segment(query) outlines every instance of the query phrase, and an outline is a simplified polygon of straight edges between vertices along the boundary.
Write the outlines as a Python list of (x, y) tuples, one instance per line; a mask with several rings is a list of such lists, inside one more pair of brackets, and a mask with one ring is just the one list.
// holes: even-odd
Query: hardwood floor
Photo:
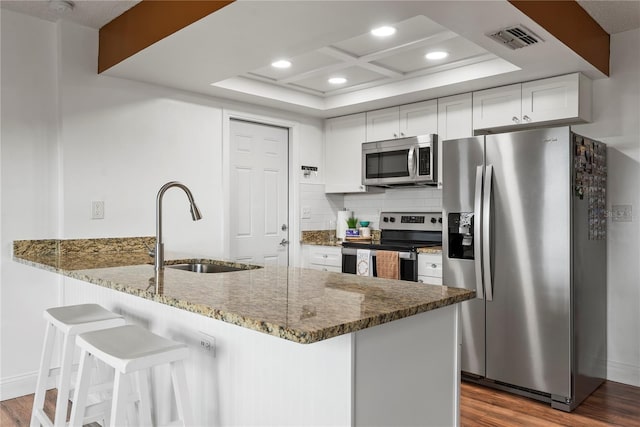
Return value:
[[(557, 426), (580, 427), (620, 426), (627, 427), (640, 427), (640, 388), (607, 381), (572, 413), (567, 413), (553, 409), (547, 404), (526, 398), (464, 382), (461, 391), (461, 427), (498, 427), (527, 426), (553, 427)], [(30, 395), (0, 402), (0, 427), (13, 427), (28, 426), (33, 399), (33, 395)], [(56, 393), (54, 389), (46, 394), (45, 411), (51, 418), (55, 405)]]
[(489, 426), (494, 427), (528, 426), (553, 427), (557, 426), (584, 427), (616, 426), (633, 427), (640, 427), (640, 388), (614, 382), (606, 381), (573, 412), (568, 413), (552, 409), (549, 404), (519, 396), (469, 383), (463, 382), (461, 390), (461, 427)]

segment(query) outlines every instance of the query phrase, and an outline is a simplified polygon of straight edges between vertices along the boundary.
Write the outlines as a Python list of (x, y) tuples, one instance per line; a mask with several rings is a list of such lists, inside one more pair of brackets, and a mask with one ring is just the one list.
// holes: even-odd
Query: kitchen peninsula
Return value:
[[(161, 293), (154, 293), (155, 277), (152, 261), (146, 254), (147, 238), (27, 241), (14, 241), (14, 261), (62, 274), (64, 304), (96, 302), (159, 334), (193, 346), (186, 370), (196, 419), (202, 425), (453, 425), (459, 424), (459, 344), (458, 303), (474, 297), (474, 292), (461, 289), (287, 267), (267, 266), (228, 273), (203, 274), (166, 267), (162, 276)], [(166, 388), (158, 377), (154, 384), (156, 401), (163, 401)], [(159, 420), (168, 419), (172, 409), (159, 406)], [(180, 263), (188, 260), (174, 260), (167, 263)]]

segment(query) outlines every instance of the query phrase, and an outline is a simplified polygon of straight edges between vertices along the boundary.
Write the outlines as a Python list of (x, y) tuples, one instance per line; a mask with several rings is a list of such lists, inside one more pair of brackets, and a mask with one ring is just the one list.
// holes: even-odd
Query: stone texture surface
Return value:
[[(271, 266), (227, 273), (195, 273), (167, 267), (157, 276), (146, 250), (101, 252), (45, 253), (39, 250), (14, 251), (14, 261), (56, 272), (70, 277), (144, 298), (299, 343), (311, 343), (367, 328), (473, 298), (476, 292), (463, 289), (343, 274), (296, 268)], [(167, 263), (204, 262), (243, 265), (214, 260), (174, 259)], [(92, 248), (95, 242), (88, 242), (79, 247)], [(33, 248), (32, 244), (20, 243), (21, 247)], [(155, 282), (159, 282), (159, 294), (155, 293)]]

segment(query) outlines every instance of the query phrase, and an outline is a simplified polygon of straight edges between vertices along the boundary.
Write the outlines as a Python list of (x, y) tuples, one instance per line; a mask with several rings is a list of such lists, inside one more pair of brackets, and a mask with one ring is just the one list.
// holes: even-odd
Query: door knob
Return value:
[(289, 244), (289, 241), (283, 238), (281, 242), (280, 241), (279, 245), (284, 247), (285, 246)]
[(286, 231), (288, 229), (287, 224), (282, 224), (281, 229), (282, 231)]

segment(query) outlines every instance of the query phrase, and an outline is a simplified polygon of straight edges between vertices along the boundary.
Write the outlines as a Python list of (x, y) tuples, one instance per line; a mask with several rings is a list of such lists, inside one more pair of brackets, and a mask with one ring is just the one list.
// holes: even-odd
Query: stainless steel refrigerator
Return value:
[(570, 411), (600, 385), (606, 373), (606, 218), (604, 210), (606, 170), (605, 145), (574, 134), (569, 127), (555, 128), (489, 135), (443, 142), (443, 281), (445, 285), (475, 289), (478, 297), (462, 304), (461, 314), (463, 378), (549, 402), (553, 408)]

